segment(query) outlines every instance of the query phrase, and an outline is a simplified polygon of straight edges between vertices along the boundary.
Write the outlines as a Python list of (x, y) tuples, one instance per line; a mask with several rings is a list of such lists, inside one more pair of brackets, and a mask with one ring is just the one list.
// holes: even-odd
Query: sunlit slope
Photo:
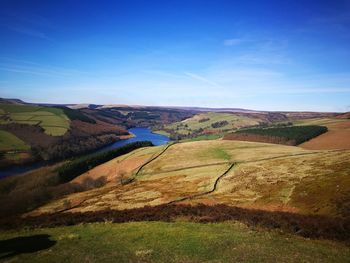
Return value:
[[(350, 196), (349, 163), (350, 151), (315, 151), (305, 150), (298, 147), (261, 143), (215, 140), (183, 143), (140, 149), (99, 166), (77, 178), (76, 182), (90, 178), (96, 179), (105, 176), (109, 183), (103, 187), (88, 191), (71, 195), (38, 209), (34, 214), (45, 212), (64, 211), (91, 211), (107, 209), (122, 209), (169, 203), (199, 203), (214, 204), (221, 203), (229, 205), (270, 210), (283, 210), (309, 214), (321, 214), (335, 216), (348, 216)], [(123, 179), (128, 179), (127, 183), (123, 183)]]

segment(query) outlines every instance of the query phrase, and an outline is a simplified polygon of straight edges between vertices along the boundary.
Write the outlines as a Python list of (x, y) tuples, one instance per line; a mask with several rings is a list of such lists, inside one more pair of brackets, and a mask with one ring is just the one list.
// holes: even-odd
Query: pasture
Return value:
[[(201, 129), (212, 132), (217, 133), (224, 130), (232, 130), (237, 129), (243, 127), (257, 125), (261, 119), (250, 117), (232, 113), (214, 112), (204, 113), (198, 114), (192, 117), (179, 122), (172, 123), (164, 126), (165, 131), (168, 130), (172, 130), (177, 133), (183, 135), (193, 134), (192, 133)], [(159, 132), (165, 132), (160, 130)], [(166, 135), (168, 133), (162, 133)]]
[(41, 126), (44, 130), (46, 134), (54, 136), (61, 136), (66, 133), (70, 126), (70, 120), (65, 114), (63, 110), (58, 108), (36, 106), (18, 105), (14, 105), (0, 104), (0, 124), (18, 123), (21, 124), (37, 125)]
[(8, 132), (0, 130), (0, 150), (3, 151), (11, 151), (15, 150), (20, 151), (26, 151), (30, 149), (30, 146), (23, 141), (18, 138), (14, 135)]

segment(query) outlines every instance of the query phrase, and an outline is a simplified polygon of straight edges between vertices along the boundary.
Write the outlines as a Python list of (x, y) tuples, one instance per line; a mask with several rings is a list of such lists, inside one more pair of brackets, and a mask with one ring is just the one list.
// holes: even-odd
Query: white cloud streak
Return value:
[(241, 44), (245, 42), (247, 42), (247, 40), (242, 38), (231, 38), (233, 39), (228, 39), (224, 40), (224, 45), (227, 46), (233, 46)]
[(219, 84), (204, 77), (197, 74), (192, 73), (188, 72), (185, 72), (183, 73), (193, 79), (209, 84), (213, 86), (219, 87), (220, 86)]

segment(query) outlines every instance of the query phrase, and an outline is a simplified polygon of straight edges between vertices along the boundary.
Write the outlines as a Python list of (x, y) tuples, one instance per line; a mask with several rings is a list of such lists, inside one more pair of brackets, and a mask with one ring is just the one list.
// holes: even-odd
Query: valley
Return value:
[[(1, 142), (4, 159), (13, 154), (33, 154), (35, 138), (48, 138), (48, 146), (55, 151), (63, 151), (57, 162), (21, 174), (0, 179), (0, 225), (5, 231), (1, 238), (42, 232), (49, 233), (61, 246), (55, 246), (55, 254), (74, 239), (62, 239), (59, 233), (87, 238), (89, 234), (78, 225), (83, 224), (94, 235), (101, 231), (101, 222), (107, 221), (111, 230), (127, 227), (149, 227), (157, 240), (161, 234), (151, 228), (155, 225), (167, 232), (174, 228), (185, 233), (184, 238), (189, 238), (188, 227), (209, 232), (218, 228), (236, 235), (245, 235), (245, 242), (277, 242), (278, 237), (292, 239), (294, 244), (301, 242), (306, 246), (318, 246), (322, 253), (331, 249), (340, 255), (337, 259), (342, 263), (350, 252), (344, 245), (348, 243), (350, 230), (350, 168), (347, 130), (349, 121), (340, 114), (326, 113), (222, 112), (188, 109), (144, 108), (140, 109), (105, 107), (72, 109), (55, 106), (54, 109), (62, 109), (69, 125), (64, 135), (50, 134), (40, 123), (24, 124), (17, 118), (9, 117), (2, 123)], [(55, 142), (59, 145), (74, 138), (84, 142), (102, 136), (118, 136), (100, 151), (98, 145), (90, 146), (96, 153), (68, 158), (63, 155), (65, 148), (55, 148)], [(151, 252), (132, 252), (125, 257), (143, 260), (162, 261), (164, 256), (152, 251), (168, 250), (171, 243), (152, 244)], [(249, 260), (265, 255), (272, 244), (268, 245), (249, 255), (236, 251), (233, 255)], [(302, 248), (295, 248), (294, 253), (304, 253), (298, 259), (305, 261), (308, 257)], [(186, 259), (194, 258), (184, 250), (180, 249), (176, 253)], [(8, 110), (23, 111), (23, 107), (2, 107)], [(215, 230), (214, 241), (223, 234)], [(37, 106), (41, 112), (52, 106)], [(231, 252), (227, 252), (221, 260), (231, 257)], [(15, 258), (25, 261), (27, 256), (21, 255)], [(23, 226), (33, 229), (23, 233)], [(35, 253), (38, 260), (45, 256)], [(270, 251), (265, 261), (271, 261)], [(40, 137), (31, 136), (40, 131)], [(30, 134), (31, 140), (26, 140), (26, 134)], [(211, 259), (208, 254), (201, 259)], [(129, 239), (130, 230), (124, 236)], [(275, 252), (278, 259), (283, 255)], [(282, 243), (281, 249), (288, 245)], [(54, 227), (51, 231), (45, 227)], [(202, 258), (195, 254), (196, 259)], [(152, 223), (146, 221), (161, 221)]]

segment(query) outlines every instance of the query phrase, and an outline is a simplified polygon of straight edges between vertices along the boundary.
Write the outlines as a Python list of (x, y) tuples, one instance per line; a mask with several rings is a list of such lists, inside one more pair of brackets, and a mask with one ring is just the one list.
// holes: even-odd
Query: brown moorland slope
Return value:
[[(348, 218), (350, 209), (350, 165), (348, 161), (350, 157), (350, 151), (316, 151), (304, 150), (299, 147), (259, 143), (217, 140), (173, 144), (164, 151), (164, 146), (141, 149), (101, 165), (77, 178), (77, 182), (91, 176), (95, 180), (106, 176), (110, 181), (105, 186), (84, 192), (72, 194), (44, 206), (32, 212), (31, 216), (46, 213), (99, 211), (109, 209), (118, 210), (165, 204), (222, 204), (249, 209), (258, 209), (268, 211), (285, 211), (293, 213), (341, 218)], [(121, 184), (121, 176), (134, 179), (131, 183)], [(140, 170), (138, 165), (148, 160), (152, 160)]]
[(314, 150), (320, 150), (343, 149), (350, 149), (350, 121), (346, 120), (339, 122), (327, 123), (323, 124), (328, 128), (328, 132), (327, 132), (300, 145), (300, 147), (307, 149)]

